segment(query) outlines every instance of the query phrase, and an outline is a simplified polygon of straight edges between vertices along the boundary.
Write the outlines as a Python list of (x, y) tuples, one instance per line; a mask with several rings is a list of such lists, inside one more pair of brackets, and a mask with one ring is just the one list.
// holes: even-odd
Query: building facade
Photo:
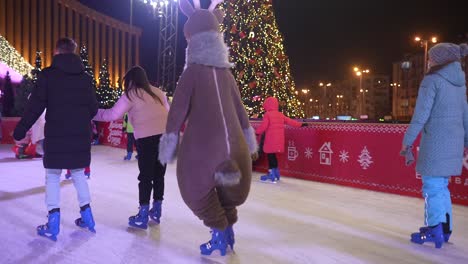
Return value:
[(74, 38), (80, 47), (84, 45), (88, 48), (89, 61), (94, 70), (94, 75), (97, 80), (100, 67), (104, 59), (108, 62), (111, 81), (113, 85), (122, 78), (129, 67), (139, 64), (139, 43), (142, 31), (136, 28), (91, 9), (75, 0), (0, 0), (0, 35), (4, 36), (27, 61), (34, 65), (36, 51), (42, 51), (43, 68), (51, 64), (55, 42), (62, 37)]
[[(392, 115), (394, 119), (402, 121), (410, 121), (414, 111), (420, 85), (425, 75), (424, 64), (424, 53), (418, 53), (416, 54), (406, 54), (403, 60), (393, 63), (392, 86)], [(465, 57), (461, 63), (468, 81), (468, 57)]]
[(393, 95), (392, 110), (392, 115), (394, 119), (402, 121), (408, 121), (411, 119), (416, 103), (419, 86), (424, 76), (424, 54), (420, 53), (407, 55), (405, 60), (393, 63), (392, 90)]
[(342, 115), (351, 116), (358, 118), (364, 115), (370, 119), (375, 120), (391, 115), (391, 92), (389, 78), (387, 75), (373, 74), (367, 74), (362, 77), (362, 81), (357, 77), (353, 75), (348, 79), (326, 83), (321, 83), (324, 85), (317, 85), (309, 89), (303, 89), (297, 91), (298, 98), (303, 102), (305, 111), (308, 118), (315, 116), (320, 116), (321, 120), (327, 118), (332, 119)]

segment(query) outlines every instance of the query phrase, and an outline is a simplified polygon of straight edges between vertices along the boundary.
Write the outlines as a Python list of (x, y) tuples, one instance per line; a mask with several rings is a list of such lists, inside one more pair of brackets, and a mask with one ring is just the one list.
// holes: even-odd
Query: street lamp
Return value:
[(367, 93), (369, 91), (367, 90), (364, 91), (362, 87), (362, 78), (364, 74), (368, 74), (370, 73), (370, 69), (360, 70), (359, 67), (354, 67), (353, 70), (355, 73), (359, 78), (359, 87), (360, 97), (361, 101), (359, 107), (360, 108), (359, 111), (361, 114), (365, 114), (363, 113), (365, 109), (364, 106), (366, 104), (365, 99), (365, 93)]
[(322, 82), (321, 83), (320, 81), (319, 86), (324, 88), (323, 104), (325, 112), (326, 116), (327, 115), (329, 111), (328, 110), (326, 106), (328, 103), (329, 105), (329, 99), (327, 95), (327, 88), (332, 86), (332, 83), (326, 83), (326, 84)]
[[(422, 39), (421, 37), (417, 36), (416, 36), (414, 40), (417, 42), (419, 42), (422, 48), (423, 46), (424, 50), (424, 73), (426, 73), (428, 68), (428, 51), (429, 41), (426, 39)], [(430, 42), (434, 44), (438, 42), (438, 41), (437, 37), (433, 36), (430, 41)]]

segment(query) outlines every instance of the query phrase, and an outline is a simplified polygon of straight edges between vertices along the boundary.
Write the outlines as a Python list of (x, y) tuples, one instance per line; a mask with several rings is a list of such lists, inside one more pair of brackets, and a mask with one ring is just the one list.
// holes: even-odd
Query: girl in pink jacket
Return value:
[(267, 181), (269, 180), (275, 184), (280, 178), (280, 174), (278, 168), (277, 153), (283, 153), (285, 149), (285, 124), (295, 127), (307, 126), (307, 123), (301, 123), (293, 120), (287, 117), (279, 111), (279, 104), (277, 98), (273, 97), (268, 97), (264, 103), (264, 108), (266, 112), (263, 118), (263, 122), (261, 124), (256, 130), (256, 134), (259, 135), (265, 133), (265, 138), (263, 148), (263, 152), (267, 154), (269, 165), (269, 174), (261, 176), (261, 181)]
[[(134, 136), (136, 140), (139, 151), (138, 165), (140, 173), (138, 177), (139, 199), (140, 206), (138, 214), (129, 218), (129, 225), (138, 228), (147, 229), (149, 218), (159, 223), (160, 221), (164, 191), (164, 178), (166, 166), (160, 163), (158, 159), (160, 138), (165, 131), (167, 120), (169, 107), (166, 95), (159, 89), (150, 85), (146, 73), (143, 68), (137, 66), (129, 70), (125, 76), (124, 81), (125, 92), (111, 109), (99, 109), (97, 114), (93, 119), (97, 121), (111, 121), (122, 119), (125, 113), (128, 113), (128, 118), (134, 128)], [(150, 207), (151, 193), (153, 197), (152, 209)]]

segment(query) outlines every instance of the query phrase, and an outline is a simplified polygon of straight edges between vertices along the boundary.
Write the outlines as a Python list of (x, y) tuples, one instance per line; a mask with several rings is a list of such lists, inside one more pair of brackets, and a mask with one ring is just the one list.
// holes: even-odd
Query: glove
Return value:
[(415, 160), (412, 150), (412, 146), (407, 146), (406, 149), (401, 151), (400, 154), (401, 156), (405, 157), (405, 164), (406, 166), (410, 166)]
[(258, 160), (259, 156), (258, 152), (254, 152), (256, 153), (251, 154), (251, 158), (253, 162), (254, 161)]
[(307, 123), (303, 123), (302, 122), (301, 127), (307, 127), (310, 125)]

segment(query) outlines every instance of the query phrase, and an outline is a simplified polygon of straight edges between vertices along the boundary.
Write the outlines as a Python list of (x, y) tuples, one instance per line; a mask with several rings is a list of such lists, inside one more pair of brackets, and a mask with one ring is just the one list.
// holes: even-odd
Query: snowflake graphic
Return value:
[(313, 151), (312, 148), (308, 148), (310, 147), (306, 148), (305, 153), (304, 151), (305, 156), (307, 159), (311, 159), (313, 155)]
[(349, 152), (348, 152), (344, 150), (340, 151), (340, 156), (339, 154), (340, 162), (345, 163), (349, 161)]

